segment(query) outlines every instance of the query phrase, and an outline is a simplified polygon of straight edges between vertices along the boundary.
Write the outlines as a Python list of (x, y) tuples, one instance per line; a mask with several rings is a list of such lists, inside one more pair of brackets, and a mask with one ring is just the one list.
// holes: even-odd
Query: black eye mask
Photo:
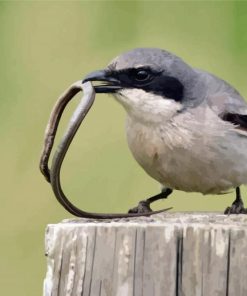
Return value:
[(142, 68), (132, 68), (116, 71), (112, 71), (108, 73), (109, 77), (112, 77), (116, 79), (122, 87), (129, 88), (136, 88), (143, 89), (144, 91), (159, 95), (167, 99), (172, 99), (176, 101), (182, 101), (184, 93), (184, 89), (183, 85), (177, 78), (170, 76), (164, 72), (160, 71), (155, 71), (148, 67), (144, 67)]

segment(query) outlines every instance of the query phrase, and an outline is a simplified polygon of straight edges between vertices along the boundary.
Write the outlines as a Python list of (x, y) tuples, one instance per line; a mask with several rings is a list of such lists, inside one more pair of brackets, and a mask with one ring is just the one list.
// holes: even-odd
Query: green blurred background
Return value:
[[(44, 236), (46, 224), (58, 222), (70, 216), (56, 201), (49, 186), (39, 172), (38, 166), (44, 131), (50, 111), (59, 94), (73, 82), (81, 78), (90, 71), (102, 68), (115, 56), (122, 52), (135, 47), (158, 47), (168, 49), (185, 59), (189, 64), (212, 72), (228, 81), (247, 97), (246, 76), (247, 70), (247, 2), (185, 2), (127, 1), (59, 2), (0, 2), (0, 73), (1, 157), (2, 174), (1, 179), (1, 252), (0, 277), (1, 295), (40, 295), (46, 268), (46, 260), (44, 256)], [(110, 96), (98, 95), (92, 111), (79, 131), (66, 158), (62, 175), (65, 190), (75, 203), (83, 209), (102, 212), (125, 211), (136, 204), (139, 199), (156, 194), (160, 188), (156, 182), (147, 176), (132, 158), (126, 144), (124, 129), (125, 114), (123, 109)], [(175, 211), (221, 211), (233, 201), (233, 194), (206, 197), (199, 194), (177, 192), (166, 201), (158, 202), (153, 208), (173, 206)], [(77, 102), (73, 102), (67, 110), (61, 125), (59, 136)]]

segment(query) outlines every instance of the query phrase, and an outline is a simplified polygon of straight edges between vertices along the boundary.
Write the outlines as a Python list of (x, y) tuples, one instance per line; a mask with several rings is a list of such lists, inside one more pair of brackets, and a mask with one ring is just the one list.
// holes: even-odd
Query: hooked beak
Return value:
[(87, 75), (86, 76), (83, 80), (82, 82), (84, 83), (89, 81), (96, 82), (102, 82), (101, 84), (97, 85), (94, 86), (95, 92), (98, 93), (114, 93), (123, 88), (120, 86), (120, 82), (115, 78), (110, 75), (106, 70), (100, 70), (91, 73)]

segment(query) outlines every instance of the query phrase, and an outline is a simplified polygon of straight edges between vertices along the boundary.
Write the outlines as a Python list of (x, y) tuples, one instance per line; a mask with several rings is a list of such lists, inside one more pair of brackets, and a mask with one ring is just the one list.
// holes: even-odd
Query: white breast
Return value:
[(219, 193), (247, 182), (247, 137), (241, 136), (235, 132), (232, 125), (219, 119), (212, 109), (199, 108), (194, 114), (188, 112), (182, 113), (169, 121), (159, 122), (146, 122), (134, 117), (129, 114), (127, 121), (127, 138), (129, 147), (133, 155), (137, 161), (149, 175), (165, 186), (175, 189), (191, 192), (214, 193)]

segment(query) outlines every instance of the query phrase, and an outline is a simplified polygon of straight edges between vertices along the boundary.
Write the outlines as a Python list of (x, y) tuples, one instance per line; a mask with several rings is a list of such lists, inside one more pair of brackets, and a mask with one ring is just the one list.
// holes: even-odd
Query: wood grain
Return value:
[(79, 219), (66, 220), (61, 223), (48, 225), (46, 235), (47, 274), (44, 283), (44, 296), (75, 296), (79, 295), (88, 296), (206, 296), (247, 296), (247, 215), (238, 215), (227, 216), (216, 213), (166, 213), (151, 217), (102, 221)]

